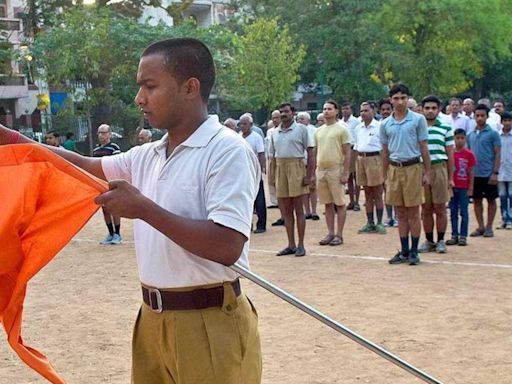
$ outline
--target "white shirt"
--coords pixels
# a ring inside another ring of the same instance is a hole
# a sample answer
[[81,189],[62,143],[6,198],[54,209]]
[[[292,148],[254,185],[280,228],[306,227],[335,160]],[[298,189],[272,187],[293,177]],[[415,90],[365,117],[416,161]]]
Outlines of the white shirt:
[[[239,135],[219,123],[216,115],[210,117],[184,142],[177,146],[170,157],[166,159],[167,133],[161,140],[141,146],[137,146],[122,154],[102,158],[102,168],[108,180],[125,179],[139,189],[143,194],[168,211],[186,218],[198,220],[209,220],[240,232],[249,240],[250,236],[254,201],[259,187],[260,169],[257,159],[249,147]],[[234,280],[238,275],[226,266],[201,258],[182,248],[160,232],[141,220],[134,220],[134,231],[135,247],[140,279],[143,284],[159,288],[173,288],[208,284]],[[246,241],[238,262],[243,266],[248,266],[248,249],[249,241]]]
[[307,127],[304,125],[299,123],[293,122],[288,129],[283,129],[282,123],[278,128],[276,132],[272,135],[270,146],[270,153],[276,158],[304,158],[304,152],[310,147],[314,147],[314,141],[310,138]]
[[[307,127],[309,140],[313,143],[313,146],[315,146],[315,144],[314,135],[317,128],[317,127],[311,124],[309,124],[305,127]],[[304,162],[307,166],[307,160],[308,158],[307,153],[307,149],[304,154]]]
[[469,117],[464,114],[465,113],[459,112],[457,116],[454,118],[452,114],[446,115],[448,116],[446,120],[447,120],[448,124],[452,127],[454,132],[457,129],[462,129],[467,133],[469,133],[471,129],[472,125]]
[[363,121],[356,127],[355,131],[354,150],[364,153],[373,152],[378,152],[382,150],[382,145],[380,139],[380,124],[377,120],[373,119],[367,127]]
[[277,131],[277,128],[275,127],[267,130],[265,140],[264,138],[265,149],[265,153],[266,153],[268,158],[272,158],[273,157],[271,152],[270,151],[270,143],[272,135]]
[[352,146],[354,144],[355,132],[356,127],[362,122],[352,115],[351,114],[348,120],[345,120],[343,117],[340,121],[344,122],[348,127],[350,135],[351,135],[351,142]]
[[[257,133],[253,131],[252,130],[248,136],[244,138],[251,148],[255,154],[256,155],[261,154],[259,153],[264,153],[265,149],[264,148],[264,142],[262,137]],[[243,137],[243,133],[242,132],[238,133]]]

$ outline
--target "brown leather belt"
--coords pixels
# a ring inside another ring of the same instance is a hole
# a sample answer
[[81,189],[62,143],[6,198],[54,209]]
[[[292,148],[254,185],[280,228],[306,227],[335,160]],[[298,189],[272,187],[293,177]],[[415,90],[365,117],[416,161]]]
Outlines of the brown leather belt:
[[390,160],[389,159],[389,164],[394,166],[397,167],[405,167],[420,163],[420,157],[418,157],[402,162],[398,162]]
[[[211,288],[202,288],[190,291],[167,291],[154,288],[147,288],[142,285],[142,294],[144,303],[148,305],[153,311],[159,313],[165,310],[191,310],[204,309],[214,307],[222,307],[224,299],[224,287],[220,286]],[[241,294],[240,280],[238,279],[230,283],[231,284],[237,297]]]
[[381,154],[379,151],[375,151],[377,152],[358,152],[358,155],[362,157],[368,157],[377,156]]

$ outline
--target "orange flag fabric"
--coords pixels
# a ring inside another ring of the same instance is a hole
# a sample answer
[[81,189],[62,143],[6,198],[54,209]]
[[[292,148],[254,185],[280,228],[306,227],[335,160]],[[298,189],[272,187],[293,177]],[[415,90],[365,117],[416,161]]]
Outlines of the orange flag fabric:
[[28,281],[56,255],[88,221],[98,208],[94,201],[95,197],[108,189],[107,184],[59,157],[44,147],[33,144],[0,145],[0,199],[2,206],[0,217],[0,243],[2,247],[0,254],[0,320],[7,334],[8,342],[12,348],[25,363],[53,383],[66,383],[57,373],[43,354],[24,344],[21,334],[23,305]]

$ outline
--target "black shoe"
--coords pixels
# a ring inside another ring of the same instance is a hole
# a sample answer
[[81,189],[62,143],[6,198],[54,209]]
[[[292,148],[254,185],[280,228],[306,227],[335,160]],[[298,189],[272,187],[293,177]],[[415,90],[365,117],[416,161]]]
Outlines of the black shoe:
[[271,205],[266,208],[268,209],[276,209],[279,207],[276,205]]
[[389,260],[388,261],[389,264],[398,264],[405,263],[409,261],[408,257],[404,257],[401,252],[398,252],[398,253],[394,255],[394,257]]
[[266,229],[260,228],[255,230],[254,229],[253,233],[258,234],[266,232]]
[[270,225],[274,226],[283,226],[284,224],[284,220],[281,218],[275,221],[275,222]]
[[414,252],[411,252],[409,256],[409,265],[416,265],[420,263],[420,259],[419,258],[418,253]]
[[312,219],[312,215],[310,213],[309,215],[305,215],[305,219],[307,220],[311,220]]
[[320,219],[320,218],[317,214],[313,214],[312,216],[312,220],[315,221],[321,220]]

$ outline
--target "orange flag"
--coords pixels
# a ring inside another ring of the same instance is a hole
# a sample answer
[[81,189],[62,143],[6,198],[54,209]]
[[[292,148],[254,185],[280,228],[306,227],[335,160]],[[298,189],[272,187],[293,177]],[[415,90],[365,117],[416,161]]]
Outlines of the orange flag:
[[8,341],[12,348],[25,363],[53,383],[64,383],[44,355],[36,350],[25,345],[21,336],[21,330],[23,306],[28,281],[56,255],[88,221],[98,208],[94,201],[95,197],[108,189],[107,184],[59,157],[44,147],[33,144],[20,144],[14,145],[0,146],[0,199],[2,206],[0,217],[0,243],[3,247],[0,251],[0,320],[7,334]]

